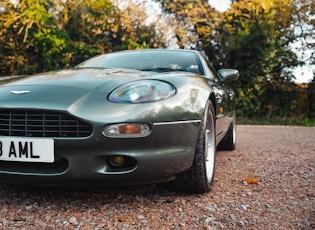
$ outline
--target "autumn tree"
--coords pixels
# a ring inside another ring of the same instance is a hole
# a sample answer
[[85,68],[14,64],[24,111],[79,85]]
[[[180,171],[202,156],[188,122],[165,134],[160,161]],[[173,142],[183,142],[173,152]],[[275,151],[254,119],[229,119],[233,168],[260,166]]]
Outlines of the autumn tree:
[[96,54],[128,49],[146,48],[153,47],[164,47],[166,42],[164,34],[160,33],[160,29],[153,24],[145,24],[147,16],[142,2],[135,3],[131,1],[127,1],[117,0],[113,2],[109,0],[82,0],[80,1],[72,0],[65,2],[64,17],[68,19],[64,23],[64,27],[70,38],[70,44],[72,44],[72,52],[67,56],[71,59],[67,61],[70,65],[78,63]]
[[[297,65],[297,56],[291,49],[290,44],[295,41],[296,37],[294,33],[294,28],[291,26],[294,21],[292,16],[296,10],[296,6],[289,0],[273,1],[265,0],[253,0],[249,1],[236,1],[227,12],[223,13],[220,36],[219,48],[224,53],[225,57],[226,65],[234,66],[240,70],[242,76],[236,85],[238,94],[241,98],[239,105],[242,109],[240,113],[246,116],[255,115],[265,115],[269,117],[274,113],[279,115],[283,115],[281,111],[287,104],[290,108],[283,109],[286,111],[290,111],[296,95],[294,90],[289,90],[292,86],[293,74],[292,76],[291,68]],[[226,36],[229,34],[233,36]]]
[[[164,14],[156,16],[154,22],[148,22],[147,5],[148,1],[133,0],[20,0],[15,1],[3,0],[0,4],[0,75],[27,74],[66,67],[71,67],[92,56],[117,50],[157,47],[165,47],[175,40],[179,48],[189,48],[201,50],[217,69],[222,68],[238,68],[241,75],[238,81],[234,83],[238,98],[238,114],[245,116],[291,116],[297,108],[297,91],[293,81],[292,67],[307,64],[314,64],[315,30],[315,4],[313,0],[233,0],[230,9],[222,13],[218,12],[210,5],[208,0],[151,0],[159,4]],[[298,56],[293,52],[291,43],[301,40],[300,45],[296,47],[303,57]]]
[[[63,31],[58,30],[55,25],[54,20],[54,6],[53,2],[42,0],[35,1],[29,0],[23,0],[15,2],[10,0],[6,0],[1,3],[0,18],[0,37],[1,41],[0,52],[0,75],[9,74],[25,74],[38,71],[39,70],[52,69],[57,66],[62,58],[60,54],[64,49],[66,45],[65,39],[66,35]],[[47,60],[43,64],[42,60]]]
[[125,3],[122,9],[118,1],[102,0],[70,0],[66,1],[60,0],[22,0],[16,1],[5,0],[0,6],[0,75],[23,74],[27,74],[73,66],[88,58],[97,54],[109,52],[116,50],[141,48],[156,47],[161,47],[165,46],[165,37],[153,23],[149,24],[145,23],[146,13],[145,9],[133,2]]
[[[174,17],[177,33],[177,38],[181,47],[190,47],[203,51],[217,69],[226,67],[239,69],[241,75],[240,80],[234,83],[238,98],[238,114],[246,116],[262,115],[270,116],[274,113],[279,115],[293,108],[289,104],[295,97],[295,90],[284,90],[292,88],[293,80],[291,69],[298,64],[297,57],[289,45],[297,39],[294,26],[297,22],[295,17],[298,7],[290,0],[271,1],[267,0],[235,0],[229,9],[223,13],[216,12],[207,1],[198,0],[191,2],[179,0],[161,0],[160,2],[165,12]],[[277,97],[280,92],[281,97]],[[284,102],[286,106],[282,106]]]
[[162,8],[167,16],[167,21],[172,27],[174,31],[174,35],[180,48],[192,48],[196,49],[203,50],[211,44],[213,40],[214,30],[218,24],[218,13],[215,9],[210,6],[208,1],[206,0],[184,1],[186,0],[155,0],[160,3]]
[[300,65],[315,65],[315,0],[292,0],[296,6],[296,10],[292,16],[294,19],[294,23],[293,25],[295,29],[298,40],[297,44],[295,47],[296,51],[301,54],[299,58]]
[[119,45],[114,48],[117,50],[141,49],[148,48],[166,48],[167,39],[164,32],[165,30],[165,25],[156,22],[160,16],[156,15],[155,21],[148,22],[148,17],[146,9],[147,8],[146,1],[120,0],[116,0],[116,4],[120,7],[120,22],[121,20],[120,38],[121,44],[117,44]]

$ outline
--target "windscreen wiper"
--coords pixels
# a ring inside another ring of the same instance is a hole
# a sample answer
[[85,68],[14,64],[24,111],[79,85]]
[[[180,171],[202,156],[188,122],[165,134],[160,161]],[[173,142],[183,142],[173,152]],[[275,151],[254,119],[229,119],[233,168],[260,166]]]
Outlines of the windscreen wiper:
[[138,69],[142,71],[147,71],[162,72],[175,72],[179,71],[188,72],[190,72],[184,69],[180,69],[166,68],[147,68],[145,69]]

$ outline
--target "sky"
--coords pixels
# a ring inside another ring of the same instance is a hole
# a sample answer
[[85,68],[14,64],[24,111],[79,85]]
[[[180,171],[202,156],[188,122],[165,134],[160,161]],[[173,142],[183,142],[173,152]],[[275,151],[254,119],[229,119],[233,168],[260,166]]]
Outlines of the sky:
[[230,6],[231,2],[230,0],[209,0],[210,5],[215,8],[221,12],[223,12]]
[[[296,77],[295,82],[300,83],[306,83],[310,82],[313,78],[314,74],[312,73],[315,72],[315,66],[313,65],[304,65],[306,66],[296,67],[293,71],[293,75]],[[223,12],[227,9],[228,9],[231,3],[231,1],[229,0],[209,0],[210,5],[221,12]],[[299,44],[294,44],[293,47],[296,45],[298,45]],[[298,52],[298,56],[300,56]]]

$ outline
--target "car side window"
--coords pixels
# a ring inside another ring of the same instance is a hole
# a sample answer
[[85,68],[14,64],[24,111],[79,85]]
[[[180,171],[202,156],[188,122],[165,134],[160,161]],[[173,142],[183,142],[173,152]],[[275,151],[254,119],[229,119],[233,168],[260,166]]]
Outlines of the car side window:
[[220,78],[217,72],[207,58],[205,58],[205,61],[208,68],[210,70],[209,75],[210,79],[215,82],[220,82]]
[[208,66],[210,70],[214,81],[216,82],[220,82],[220,78],[217,72],[211,64],[209,62]]
[[205,76],[211,80],[211,81],[216,82],[220,82],[220,78],[216,71],[213,67],[208,58],[204,55],[200,53],[199,55],[201,63],[202,62],[203,67]]

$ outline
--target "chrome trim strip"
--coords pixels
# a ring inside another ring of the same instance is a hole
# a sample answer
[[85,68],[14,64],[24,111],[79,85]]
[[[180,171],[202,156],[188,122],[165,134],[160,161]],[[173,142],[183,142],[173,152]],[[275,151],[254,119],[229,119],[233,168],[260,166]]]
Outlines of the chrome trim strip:
[[187,121],[183,121],[169,122],[164,122],[154,123],[152,124],[156,126],[163,125],[173,125],[180,124],[195,123],[199,123],[202,121],[200,120],[191,120]]
[[10,91],[12,95],[13,94],[18,95],[30,93],[32,91],[26,90],[23,90],[19,91]]

